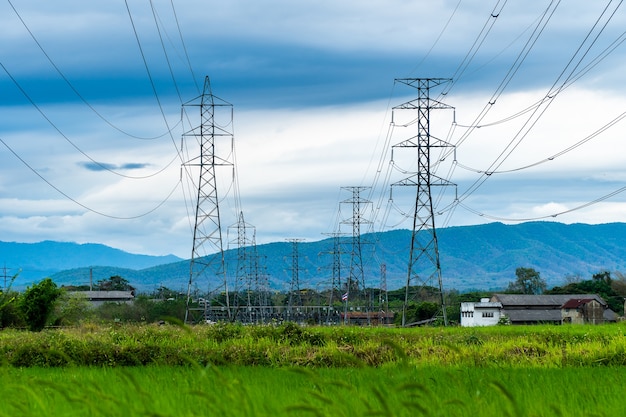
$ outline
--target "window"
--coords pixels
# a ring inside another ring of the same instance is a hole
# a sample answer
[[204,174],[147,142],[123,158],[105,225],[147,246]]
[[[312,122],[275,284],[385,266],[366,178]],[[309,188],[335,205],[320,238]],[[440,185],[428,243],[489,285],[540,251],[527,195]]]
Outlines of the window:
[[494,313],[492,312],[482,312],[482,317],[485,318],[492,318],[494,317]]

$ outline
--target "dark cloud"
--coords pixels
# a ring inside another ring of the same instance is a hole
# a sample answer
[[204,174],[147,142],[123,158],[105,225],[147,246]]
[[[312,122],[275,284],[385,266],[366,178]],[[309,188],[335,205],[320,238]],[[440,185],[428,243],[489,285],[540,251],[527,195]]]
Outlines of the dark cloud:
[[107,163],[94,162],[90,161],[91,162],[82,162],[78,164],[88,170],[98,172],[98,171],[119,170],[127,170],[140,169],[148,166],[150,164],[142,163],[125,163],[120,165]]

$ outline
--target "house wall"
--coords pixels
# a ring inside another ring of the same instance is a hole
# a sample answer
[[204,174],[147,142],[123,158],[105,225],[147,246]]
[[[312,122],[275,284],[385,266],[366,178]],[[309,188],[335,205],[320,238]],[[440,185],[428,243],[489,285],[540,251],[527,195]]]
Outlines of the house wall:
[[493,326],[498,324],[501,316],[501,306],[493,305],[496,303],[483,303],[465,302],[461,304],[461,326],[465,327],[488,326]]
[[601,324],[605,322],[604,315],[604,307],[594,299],[588,303],[582,304],[577,308],[562,309],[563,324]]

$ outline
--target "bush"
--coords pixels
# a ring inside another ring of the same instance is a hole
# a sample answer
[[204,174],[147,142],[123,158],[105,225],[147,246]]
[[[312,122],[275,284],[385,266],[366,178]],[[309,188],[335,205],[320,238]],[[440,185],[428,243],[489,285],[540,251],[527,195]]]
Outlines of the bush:
[[20,300],[19,305],[24,315],[25,321],[30,331],[41,331],[45,326],[53,310],[54,303],[61,294],[61,290],[57,288],[56,284],[49,278],[46,278],[39,283],[27,288]]

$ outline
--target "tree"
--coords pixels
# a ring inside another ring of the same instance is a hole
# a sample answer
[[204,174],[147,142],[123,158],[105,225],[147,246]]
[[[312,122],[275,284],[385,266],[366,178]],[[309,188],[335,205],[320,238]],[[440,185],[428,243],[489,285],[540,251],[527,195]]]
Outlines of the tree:
[[11,327],[20,327],[24,325],[24,320],[20,310],[18,307],[19,293],[12,290],[12,285],[18,275],[14,275],[11,280],[8,286],[2,290],[0,290],[0,328]]
[[69,292],[61,288],[62,293],[55,303],[55,305],[51,320],[56,325],[60,325],[64,326],[77,324],[84,320],[89,320],[94,315],[86,295],[84,292]]
[[130,285],[128,280],[120,276],[116,275],[109,278],[110,279],[103,280],[99,280],[96,286],[101,291],[133,291],[136,289]]
[[517,279],[514,281],[509,283],[506,291],[510,293],[523,294],[540,294],[546,290],[547,283],[540,276],[539,272],[538,272],[532,268],[518,267],[515,272]]
[[20,299],[19,305],[24,315],[27,325],[31,331],[41,331],[45,326],[50,315],[53,310],[55,302],[62,292],[50,278],[46,278],[32,287],[28,287]]

